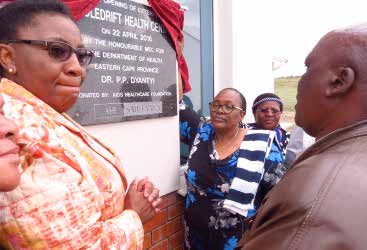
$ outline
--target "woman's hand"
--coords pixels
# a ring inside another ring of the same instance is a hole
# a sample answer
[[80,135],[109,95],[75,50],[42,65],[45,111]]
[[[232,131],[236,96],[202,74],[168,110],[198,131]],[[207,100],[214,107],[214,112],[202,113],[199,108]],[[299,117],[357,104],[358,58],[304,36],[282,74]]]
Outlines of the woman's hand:
[[160,211],[160,208],[158,207],[161,203],[161,198],[159,198],[159,189],[155,188],[152,182],[149,181],[148,177],[143,178],[145,179],[139,180],[138,185],[138,191],[143,192],[144,196],[152,206],[155,210],[156,213]]
[[153,184],[146,178],[142,179],[144,180],[139,180],[135,179],[131,184],[125,198],[125,209],[131,209],[137,212],[143,224],[152,218],[159,209],[158,207],[161,202],[161,198],[158,198],[159,194],[159,190],[155,188]]

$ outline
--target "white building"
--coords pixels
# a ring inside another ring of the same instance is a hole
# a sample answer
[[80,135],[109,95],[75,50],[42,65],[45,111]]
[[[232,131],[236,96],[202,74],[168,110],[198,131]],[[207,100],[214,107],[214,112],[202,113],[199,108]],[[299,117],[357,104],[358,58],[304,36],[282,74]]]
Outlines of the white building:
[[[182,4],[189,8],[185,15],[185,45],[184,54],[188,62],[191,82],[193,89],[188,95],[192,100],[195,110],[201,110],[202,115],[208,115],[208,103],[219,90],[226,87],[234,87],[241,91],[247,99],[247,120],[252,120],[251,105],[254,98],[259,94],[265,92],[272,92],[274,88],[272,74],[272,58],[268,45],[269,38],[266,31],[267,27],[256,25],[257,21],[252,12],[256,10],[246,8],[246,1],[240,0],[225,1],[215,0],[181,0]],[[89,130],[117,152],[121,158],[130,181],[136,176],[149,176],[154,183],[161,189],[161,195],[176,191],[178,183],[178,175],[180,156],[178,116],[89,126]],[[263,18],[260,11],[257,18]]]

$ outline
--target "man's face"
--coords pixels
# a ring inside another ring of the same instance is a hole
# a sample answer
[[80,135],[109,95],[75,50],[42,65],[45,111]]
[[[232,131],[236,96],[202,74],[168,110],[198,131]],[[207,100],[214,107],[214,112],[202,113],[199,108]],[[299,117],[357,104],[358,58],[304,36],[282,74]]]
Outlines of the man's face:
[[329,85],[331,73],[330,55],[330,51],[332,51],[335,41],[328,35],[322,38],[307,57],[305,61],[305,65],[307,69],[299,81],[298,88],[295,121],[297,125],[301,127],[309,134],[316,137],[323,128],[329,111],[325,95],[325,88]]

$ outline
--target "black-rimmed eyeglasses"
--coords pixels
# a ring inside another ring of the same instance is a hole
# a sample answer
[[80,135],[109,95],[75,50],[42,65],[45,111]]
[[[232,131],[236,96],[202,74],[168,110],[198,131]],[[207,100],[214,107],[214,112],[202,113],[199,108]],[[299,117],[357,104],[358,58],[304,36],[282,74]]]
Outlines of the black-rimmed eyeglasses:
[[47,41],[33,40],[9,40],[5,42],[6,44],[13,43],[21,43],[43,47],[44,49],[48,51],[49,56],[54,59],[60,61],[65,61],[69,59],[73,53],[75,53],[79,62],[81,66],[86,66],[90,64],[93,58],[93,52],[85,48],[74,48],[68,44],[64,42],[58,41],[51,41],[45,40]]
[[211,102],[209,104],[210,111],[215,112],[219,112],[217,111],[221,108],[223,113],[225,114],[229,114],[230,113],[235,109],[242,111],[243,111],[243,109],[237,106],[232,105],[222,104]]
[[268,114],[270,112],[272,114],[276,115],[281,113],[281,111],[277,109],[271,108],[269,109],[256,109],[255,112],[260,112],[264,114]]

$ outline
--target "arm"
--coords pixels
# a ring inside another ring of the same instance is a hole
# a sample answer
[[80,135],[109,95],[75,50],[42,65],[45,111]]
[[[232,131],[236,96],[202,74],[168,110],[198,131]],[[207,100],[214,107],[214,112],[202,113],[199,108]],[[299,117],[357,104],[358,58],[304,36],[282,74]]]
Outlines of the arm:
[[109,220],[105,221],[101,224],[102,229],[101,236],[101,248],[105,250],[112,249],[130,249],[134,250],[137,249],[139,250],[143,248],[143,244],[144,232],[143,227],[138,215],[135,211],[131,210],[124,210],[120,215]]
[[245,246],[241,249],[250,250],[260,249],[265,250],[271,250],[294,249],[289,247],[297,231],[302,224],[311,204],[308,199],[306,202],[298,202],[301,196],[302,189],[290,187],[297,187],[297,181],[295,182],[293,178],[287,178],[287,175],[283,180],[274,187],[265,197],[254,218],[253,222],[249,231],[244,234],[240,242],[242,242]]
[[[24,192],[24,198],[19,199],[30,201],[27,206],[16,205],[21,217],[14,219],[9,218],[11,228],[17,221],[26,221],[22,225],[23,231],[18,229],[16,236],[21,239],[26,238],[30,244],[41,242],[44,246],[63,247],[73,249],[85,248],[112,249],[142,249],[143,235],[142,221],[146,221],[150,219],[159,203],[158,197],[159,193],[147,180],[133,184],[134,189],[130,188],[125,197],[124,185],[112,180],[121,179],[109,164],[100,157],[88,154],[87,146],[77,140],[66,130],[62,130],[62,135],[57,136],[52,126],[48,126],[47,121],[52,123],[53,119],[44,119],[35,109],[18,101],[7,103],[7,115],[15,119],[21,129],[17,141],[21,147],[21,152],[25,159],[23,163],[24,170],[22,177],[21,187]],[[37,233],[40,228],[49,234],[40,239]],[[49,215],[50,219],[40,221],[45,215]],[[60,138],[64,139],[65,145],[59,145]],[[42,139],[45,135],[49,136],[46,141]],[[1,225],[1,230],[9,225]],[[4,235],[4,238],[13,237],[10,235]],[[31,244],[26,247],[32,248]]]
[[186,143],[184,144],[192,145],[194,139],[197,132],[197,128],[198,128],[200,122],[200,118],[198,114],[197,114],[192,110],[185,106],[182,110],[180,106],[179,121],[180,119],[180,138],[181,142]]
[[[279,212],[280,209],[265,209],[261,208],[255,218],[255,220],[251,227],[250,232],[246,232],[243,237],[240,241],[245,246],[241,249],[248,250],[255,250],[259,249],[264,250],[272,250],[295,249],[299,248],[289,248],[290,244],[296,233],[297,229],[302,223],[302,218],[299,216],[297,219],[297,214],[293,214],[290,212],[283,211],[284,213]],[[308,248],[311,249],[320,249],[318,248]]]
[[195,137],[197,128],[200,122],[200,118],[198,114],[196,113],[191,109],[189,109],[183,100],[183,91],[182,80],[181,75],[179,69],[177,73],[178,75],[178,88],[180,107],[179,113],[180,125],[180,141],[186,144],[191,145]]
[[159,197],[159,192],[147,178],[143,178],[145,179],[138,181],[135,179],[131,184],[125,198],[125,209],[120,215],[103,222],[102,227],[102,249],[142,249],[143,245],[144,230],[143,229],[142,224],[151,219],[155,213],[159,211],[158,207],[161,201]]
[[177,74],[178,80],[177,78],[178,86],[178,93],[179,101],[180,103],[183,99],[183,90],[182,79],[180,71],[178,69]]

